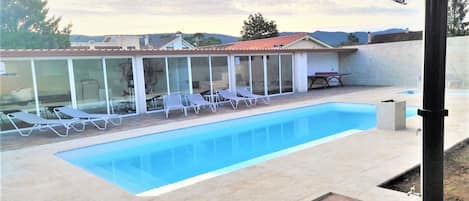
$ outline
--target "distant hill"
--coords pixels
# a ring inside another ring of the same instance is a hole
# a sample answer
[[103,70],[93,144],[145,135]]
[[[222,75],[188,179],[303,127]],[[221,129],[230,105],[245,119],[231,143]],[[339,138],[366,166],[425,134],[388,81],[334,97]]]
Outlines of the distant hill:
[[[222,43],[230,43],[235,42],[239,40],[239,37],[232,36],[228,35],[213,33],[204,33],[204,34],[206,38],[210,37],[214,37],[222,41]],[[104,40],[104,36],[97,36],[77,35],[71,35],[70,37],[70,41],[73,42],[87,42],[91,40],[98,41],[102,41]],[[158,39],[165,36],[172,35],[175,33],[155,33],[153,34],[141,34],[141,36],[148,35],[152,40]],[[191,34],[184,34],[184,36],[193,35]]]
[[[308,34],[332,46],[337,47],[343,42],[347,40],[348,32],[334,32],[320,31],[316,31]],[[204,33],[206,38],[211,37],[217,38],[217,39],[221,40],[223,44],[228,43],[237,42],[241,38],[233,36],[223,34],[211,33]],[[104,39],[104,36],[97,36],[75,35],[70,35],[70,42],[86,42],[90,40],[101,41]],[[372,31],[372,35],[386,34],[391,33],[399,33],[407,31],[403,29],[393,28],[394,29],[389,29],[381,31],[373,32]],[[367,44],[368,36],[367,32],[353,32],[359,39],[359,44]],[[141,34],[144,35],[148,35],[152,39],[158,39],[162,37],[174,34],[175,33],[155,33],[153,34]],[[281,32],[280,34],[281,36],[294,34],[299,32]],[[192,34],[184,34],[185,37]]]
[[[308,34],[332,46],[337,47],[343,42],[347,40],[347,37],[350,32],[334,32],[320,31],[316,31]],[[388,29],[383,31],[371,32],[372,36],[376,35],[394,33],[399,33],[404,32],[407,30],[394,28],[392,29]],[[366,44],[368,40],[368,33],[366,32],[352,32],[353,34],[359,38],[359,43],[362,44]],[[281,32],[280,35],[288,35],[297,33],[299,32]]]

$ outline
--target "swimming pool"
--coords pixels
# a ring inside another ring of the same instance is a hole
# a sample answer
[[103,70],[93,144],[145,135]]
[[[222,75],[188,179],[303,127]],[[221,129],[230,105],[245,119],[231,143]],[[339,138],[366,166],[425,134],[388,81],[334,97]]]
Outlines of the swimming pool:
[[[469,96],[469,90],[462,89],[458,90],[456,89],[452,89],[450,90],[446,90],[445,93],[446,96]],[[400,94],[415,95],[422,95],[422,92],[419,90],[413,89],[409,89],[411,90],[407,90],[399,92]]]
[[[336,103],[327,103],[305,107],[264,114],[203,125],[164,132],[71,150],[57,153],[57,156],[79,167],[132,193],[139,195],[153,195],[163,193],[182,186],[248,166],[322,142],[363,130],[375,127],[375,106],[364,104]],[[406,113],[407,117],[416,115],[416,108],[408,108]]]

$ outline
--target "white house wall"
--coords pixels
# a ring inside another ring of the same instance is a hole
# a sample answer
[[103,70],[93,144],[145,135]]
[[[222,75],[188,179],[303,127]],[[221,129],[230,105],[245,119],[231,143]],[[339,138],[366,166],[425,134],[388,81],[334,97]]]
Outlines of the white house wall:
[[[340,72],[345,72],[352,74],[344,78],[345,84],[358,85],[390,85],[394,86],[421,87],[421,81],[423,65],[423,41],[412,41],[365,45],[355,46],[359,50],[353,54],[341,54],[339,57]],[[469,54],[468,50],[469,44],[469,36],[463,37],[452,37],[447,39],[447,57],[446,61],[447,65],[446,69],[447,79],[447,87],[461,87],[461,85],[469,86]]]
[[324,52],[322,53],[308,53],[307,55],[307,59],[308,75],[313,75],[317,72],[338,72],[339,68],[338,54],[334,52]]
[[308,61],[307,63],[308,58],[308,54],[305,52],[296,52],[294,56],[294,75],[293,73],[295,85],[294,83],[295,88],[294,92],[307,92],[308,88],[308,77],[307,79],[308,71]]
[[309,40],[301,40],[292,44],[285,48],[288,49],[300,49],[317,48],[324,48],[324,46],[317,43],[313,41]]

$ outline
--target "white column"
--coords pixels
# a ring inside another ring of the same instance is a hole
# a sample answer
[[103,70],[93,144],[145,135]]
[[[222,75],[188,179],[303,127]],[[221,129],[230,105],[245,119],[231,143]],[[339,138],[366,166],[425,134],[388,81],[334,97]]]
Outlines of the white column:
[[139,56],[138,56],[136,57],[135,58],[134,66],[135,72],[135,78],[134,82],[135,88],[137,110],[137,114],[147,113],[147,109],[146,104],[145,83],[144,74],[143,57]]
[[267,69],[267,55],[263,55],[263,65],[264,75],[263,73],[264,77],[264,95],[268,95],[268,87],[267,72],[268,72]]
[[232,92],[236,91],[236,77],[235,60],[235,56],[229,55],[228,57],[230,58],[228,67],[229,77],[229,83],[230,89]]
[[110,101],[109,89],[108,86],[107,71],[106,62],[105,58],[102,58],[103,71],[104,75],[105,94],[105,96],[107,107],[107,113],[109,114],[113,113],[112,104]]
[[77,104],[76,89],[75,82],[74,71],[73,66],[72,59],[68,59],[67,61],[68,67],[69,79],[69,83],[71,98],[72,107],[75,108],[77,108]]
[[294,82],[295,92],[307,92],[308,90],[308,80],[307,75],[308,77],[307,71],[308,67],[307,66],[307,53],[305,52],[298,52],[294,54],[294,67],[293,65],[294,73],[294,77],[293,75]]
[[38,94],[37,79],[36,75],[36,71],[34,59],[31,59],[30,61],[32,74],[33,84],[34,94],[35,100],[35,104],[36,112],[37,116],[40,116],[40,110]]

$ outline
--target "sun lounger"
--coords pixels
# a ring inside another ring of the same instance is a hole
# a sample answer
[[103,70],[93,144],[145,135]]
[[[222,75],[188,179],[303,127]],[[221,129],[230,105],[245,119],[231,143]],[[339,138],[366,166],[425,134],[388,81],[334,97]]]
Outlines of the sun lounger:
[[192,106],[194,107],[194,111],[198,114],[200,111],[201,107],[208,106],[214,113],[216,110],[216,104],[205,100],[200,94],[189,94],[187,97],[187,98],[191,105]]
[[[90,114],[86,112],[68,107],[57,107],[59,108],[54,108],[54,111],[59,119],[61,118],[61,114],[75,118],[89,121],[90,122],[99,130],[103,130],[107,128],[108,123],[110,123],[116,126],[121,124],[122,123],[122,119],[119,115],[115,114]],[[103,126],[99,126],[99,122],[103,122],[104,124]]]
[[163,100],[164,110],[166,114],[166,118],[168,118],[170,110],[179,110],[183,111],[185,116],[187,116],[187,112],[186,108],[182,103],[182,99],[180,95],[167,95],[163,97]]
[[246,88],[238,88],[237,91],[237,93],[241,96],[248,98],[252,98],[250,99],[254,100],[254,105],[257,104],[258,99],[262,99],[265,104],[269,104],[270,102],[270,98],[269,96],[265,96],[254,94]]
[[234,94],[227,90],[220,90],[219,93],[220,96],[224,99],[229,101],[233,108],[233,109],[237,109],[240,101],[244,102],[249,108],[252,98],[240,97]]
[[[84,130],[84,123],[78,119],[64,119],[60,120],[60,119],[55,120],[49,119],[45,119],[30,113],[22,112],[17,112],[13,113],[7,114],[7,116],[10,121],[21,136],[27,136],[31,135],[32,131],[37,128],[39,129],[44,128],[48,128],[56,134],[61,137],[68,136],[70,128],[76,130],[74,131],[80,132]],[[22,132],[13,119],[17,119],[27,123],[33,125],[27,133]],[[54,126],[62,126],[66,128],[65,134],[62,134],[55,129]],[[75,127],[74,124],[81,124],[82,128],[80,129]]]

